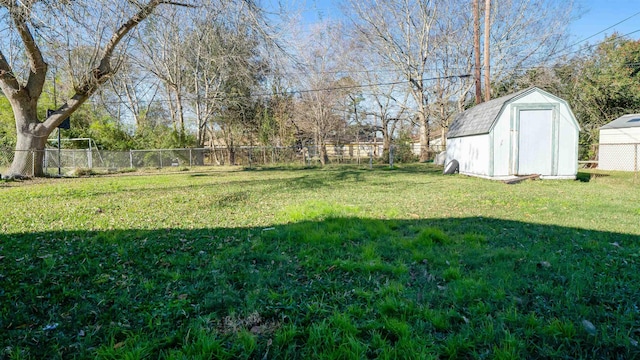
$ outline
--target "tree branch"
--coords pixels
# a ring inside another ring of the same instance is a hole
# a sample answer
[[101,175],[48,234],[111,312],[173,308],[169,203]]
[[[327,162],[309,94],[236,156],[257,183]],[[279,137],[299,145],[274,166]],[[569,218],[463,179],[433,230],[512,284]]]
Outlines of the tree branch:
[[14,75],[13,70],[7,61],[3,53],[0,50],[0,87],[6,96],[11,96],[11,92],[15,92],[19,90],[20,86],[17,80]]
[[11,18],[13,21],[25,47],[25,51],[29,61],[30,71],[26,86],[31,101],[37,101],[44,87],[48,65],[44,60],[42,53],[35,40],[27,24],[27,21],[30,14],[31,10],[25,3],[19,1],[20,5],[13,5],[8,8]]
[[76,93],[64,104],[54,112],[55,113],[44,121],[43,126],[47,128],[52,129],[57,126],[67,117],[81,106],[90,96],[94,94],[101,84],[107,81],[114,71],[111,66],[111,61],[116,48],[128,33],[151,14],[159,4],[191,7],[191,5],[176,2],[167,0],[151,0],[127,21],[116,30],[109,41],[103,49],[103,53],[98,67],[94,69],[84,76],[84,80],[75,88]]

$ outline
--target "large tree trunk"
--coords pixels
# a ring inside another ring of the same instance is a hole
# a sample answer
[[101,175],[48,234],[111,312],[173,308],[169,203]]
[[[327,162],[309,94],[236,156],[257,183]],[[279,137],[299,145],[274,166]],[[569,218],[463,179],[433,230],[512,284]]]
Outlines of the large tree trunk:
[[418,114],[418,121],[420,128],[419,133],[420,131],[420,162],[425,162],[430,159],[429,150],[430,140],[429,142],[430,132],[430,127],[428,121],[428,117],[421,110]]
[[319,127],[316,127],[315,139],[316,153],[319,159],[322,166],[326,165],[328,162],[328,155],[326,147],[326,144],[324,136],[320,132]]
[[[24,79],[15,74],[11,64],[0,48],[0,89],[10,102],[15,118],[17,133],[16,153],[8,174],[4,174],[3,179],[27,175],[40,176],[44,175],[43,164],[44,147],[48,136],[62,121],[78,109],[114,72],[111,61],[117,46],[133,28],[150,15],[159,4],[181,5],[179,3],[160,0],[150,0],[145,4],[138,4],[138,11],[114,31],[111,38],[100,50],[100,57],[96,59],[95,67],[85,74],[80,82],[74,85],[75,94],[42,122],[38,119],[36,109],[44,87],[48,67],[30,24],[30,18],[39,18],[32,14],[34,1],[18,2],[0,1],[0,8],[6,11],[21,42],[15,52],[24,54],[23,58],[16,61],[29,63],[28,76]],[[98,31],[104,35],[105,29]],[[45,23],[44,29],[50,25]]]
[[185,146],[185,131],[184,110],[182,100],[182,95],[181,95],[179,90],[177,88],[176,90],[177,109],[178,113],[178,126],[179,143],[181,147]]
[[389,132],[388,125],[388,121],[383,118],[381,120],[381,125],[382,123],[381,129],[383,137],[383,159],[385,159],[385,161],[389,159],[389,153],[391,145],[391,135]]
[[321,163],[322,166],[326,165],[329,161],[328,153],[327,151],[326,144],[323,140],[322,142],[319,149],[319,156]]
[[236,157],[234,140],[231,127],[229,127],[227,134],[226,142],[228,151],[228,164],[232,166],[236,165],[235,160]]
[[36,110],[31,108],[28,101],[20,102],[20,106],[14,107],[14,114],[16,122],[17,140],[13,162],[7,174],[3,174],[3,178],[12,178],[28,176],[44,176],[43,160],[45,144],[50,133],[37,119],[36,114]]
[[44,150],[47,137],[45,136],[39,136],[32,133],[24,133],[18,132],[16,148],[14,158],[8,174],[2,176],[6,178],[14,178],[26,176],[43,176],[44,174],[43,166]]

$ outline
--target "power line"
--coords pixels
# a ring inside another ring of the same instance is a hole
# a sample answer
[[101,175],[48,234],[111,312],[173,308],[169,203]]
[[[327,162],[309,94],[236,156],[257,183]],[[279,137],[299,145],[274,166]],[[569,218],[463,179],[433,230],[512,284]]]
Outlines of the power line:
[[[322,88],[284,91],[276,93],[257,93],[245,95],[229,95],[206,97],[195,97],[191,96],[183,97],[181,98],[188,101],[205,100],[228,100],[250,98],[269,97],[278,95],[282,96],[311,93],[354,89],[369,88],[380,86],[386,86],[406,84],[413,82],[405,79],[404,81],[400,81],[380,83],[372,83],[368,84],[337,86]],[[443,76],[439,77],[423,78],[417,81],[423,81],[421,82],[459,78],[466,78],[472,76],[469,74],[462,74],[460,75]],[[118,100],[120,101],[101,101],[102,104],[128,104],[124,101]],[[154,99],[147,102],[160,102],[165,103],[172,102],[175,100],[161,99]],[[92,100],[91,102],[95,104]]]
[[[569,45],[560,50],[551,53],[548,57],[549,59],[556,58],[562,55],[562,53],[579,44],[586,41],[611,29],[639,15],[640,15],[640,10],[624,19],[608,27]],[[397,72],[397,70],[391,69],[370,69],[366,70],[336,71],[324,71],[300,73],[294,72],[284,72],[283,75],[299,75],[312,73],[313,74],[340,74],[377,73],[388,73]],[[640,31],[640,29],[638,29],[623,35],[617,35],[604,41],[606,42],[621,38],[627,37]],[[538,68],[537,66],[533,66],[529,67],[507,67],[506,70],[528,70]],[[587,46],[586,49],[590,49],[596,47],[602,43],[602,42]],[[564,54],[565,55],[571,55],[583,50],[583,48]],[[427,71],[438,71],[438,68],[428,68]],[[463,68],[450,68],[448,69],[463,70]]]
[[[610,42],[619,39],[628,37],[630,35],[640,32],[640,28],[631,32],[621,35],[616,35],[609,38],[599,43],[594,44],[565,54],[563,55],[569,55],[574,54],[585,49],[591,49],[601,45],[601,44]],[[558,54],[568,49],[568,47],[566,48],[558,51],[549,55],[549,58],[558,57],[564,54]],[[574,44],[570,46],[574,46],[576,44]]]
[[[403,81],[390,82],[382,83],[370,84],[356,85],[344,86],[332,87],[321,89],[295,90],[288,93],[291,94],[299,94],[315,92],[326,91],[344,90],[348,89],[365,88],[373,87],[378,86],[386,86],[403,84],[415,82],[410,80],[405,80]],[[470,77],[470,74],[463,74],[461,75],[442,76],[438,77],[424,78],[417,80],[421,82],[428,81]]]
[[590,39],[605,32],[606,31],[611,29],[618,25],[619,25],[627,21],[636,16],[640,15],[640,11],[634,14],[598,32],[594,34],[576,42],[572,44],[567,47],[568,48],[572,47],[580,43]]
[[[577,45],[590,39],[607,31],[639,15],[640,15],[640,10],[624,19],[608,27],[582,39],[567,46],[562,49],[555,52],[549,55],[549,59],[550,58],[558,57],[564,55],[570,55],[582,50],[583,49],[579,49],[565,54],[561,54],[564,52]],[[640,29],[623,35],[619,35],[612,37],[604,41],[610,41],[619,38],[626,37],[640,31]],[[587,47],[587,50],[597,46],[603,42],[597,43]]]

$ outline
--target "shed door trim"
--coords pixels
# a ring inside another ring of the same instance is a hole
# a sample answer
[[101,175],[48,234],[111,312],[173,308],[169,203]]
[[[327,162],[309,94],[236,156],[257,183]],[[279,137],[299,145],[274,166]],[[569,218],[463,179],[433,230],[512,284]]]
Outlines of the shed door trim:
[[552,115],[551,123],[552,127],[551,132],[551,175],[557,175],[558,171],[559,133],[559,104],[553,104],[547,103],[543,104],[537,103],[530,103],[528,104],[513,104],[513,115],[511,119],[511,132],[510,171],[510,175],[517,175],[520,167],[519,160],[520,154],[519,147],[520,119],[521,111],[534,110],[550,110]]

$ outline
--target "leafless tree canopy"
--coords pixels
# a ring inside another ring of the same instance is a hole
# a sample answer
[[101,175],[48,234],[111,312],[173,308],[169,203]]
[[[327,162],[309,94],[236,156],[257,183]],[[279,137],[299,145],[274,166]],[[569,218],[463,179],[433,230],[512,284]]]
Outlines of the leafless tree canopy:
[[[460,110],[473,88],[471,74],[474,68],[473,55],[473,4],[470,0],[418,1],[405,0],[400,1],[351,0],[344,6],[358,39],[368,45],[366,51],[375,52],[380,60],[377,67],[395,70],[404,77],[413,98],[423,148],[427,148],[433,125],[446,128],[451,114]],[[530,66],[543,64],[563,43],[566,38],[566,27],[570,19],[572,8],[571,2],[555,0],[508,0],[490,2],[489,16],[482,30],[485,35],[482,46],[491,57],[486,63],[483,70],[488,74],[491,67],[491,81],[497,81],[512,76]]]
[[[484,72],[494,84],[552,60],[552,56],[564,43],[572,11],[572,1],[536,0],[473,1],[469,0],[344,0],[345,22],[325,21],[309,29],[292,25],[300,18],[291,13],[279,18],[290,22],[277,23],[275,12],[263,13],[252,0],[133,0],[123,1],[87,0],[59,1],[37,0],[0,0],[0,89],[12,105],[17,129],[16,149],[42,149],[50,132],[92,96],[117,122],[128,122],[137,130],[159,125],[170,127],[184,145],[192,135],[197,146],[272,141],[279,144],[312,141],[322,150],[330,138],[334,143],[343,134],[360,134],[364,127],[381,134],[387,150],[399,124],[414,124],[422,147],[421,160],[427,160],[430,141],[444,134],[452,117],[472,102],[474,87],[472,73]],[[57,83],[56,112],[47,117],[37,105],[49,82]],[[491,55],[481,70],[473,61],[481,50]],[[27,161],[17,159],[10,172],[20,174]],[[474,25],[474,3],[476,16],[487,13],[483,26]],[[474,48],[474,30],[484,35]]]

